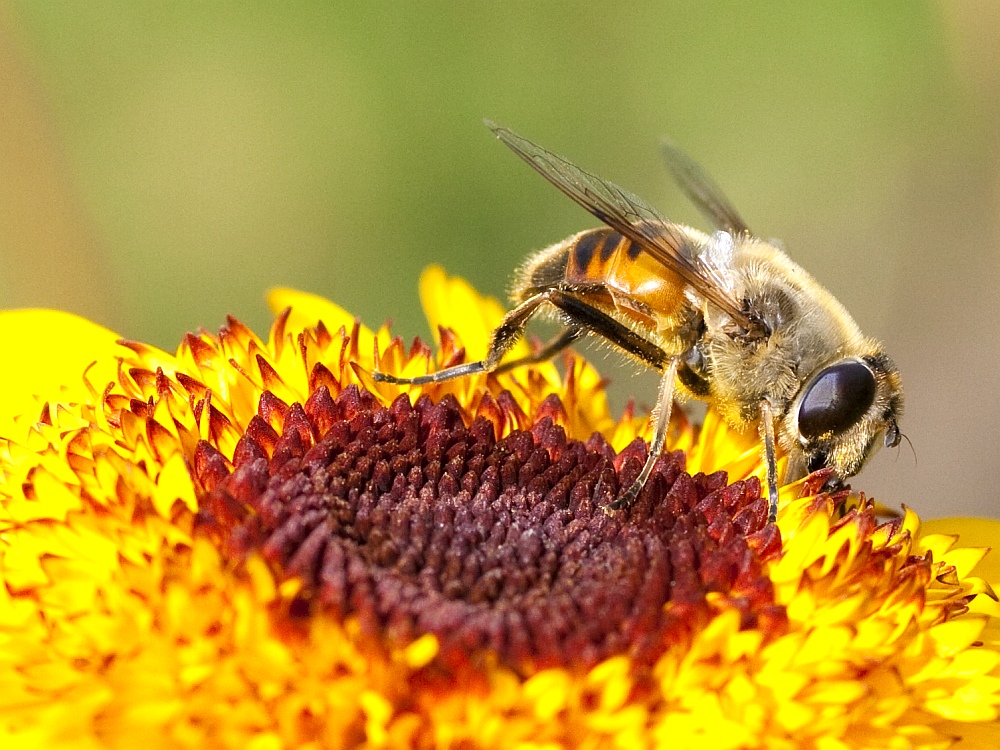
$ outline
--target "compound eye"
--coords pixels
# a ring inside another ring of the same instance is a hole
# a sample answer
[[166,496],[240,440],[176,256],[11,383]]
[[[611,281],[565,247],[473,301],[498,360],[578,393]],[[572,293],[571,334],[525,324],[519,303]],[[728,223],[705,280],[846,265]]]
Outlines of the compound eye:
[[800,434],[808,441],[827,433],[839,433],[854,425],[873,404],[876,393],[876,383],[874,375],[866,365],[856,360],[846,360],[826,368],[819,373],[807,387],[798,409],[798,426]]

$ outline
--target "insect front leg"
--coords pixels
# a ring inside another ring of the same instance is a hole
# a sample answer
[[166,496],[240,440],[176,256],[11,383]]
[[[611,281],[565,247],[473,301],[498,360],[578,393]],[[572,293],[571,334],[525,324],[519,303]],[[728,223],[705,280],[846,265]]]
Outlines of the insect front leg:
[[765,400],[760,403],[760,428],[761,438],[764,448],[764,457],[766,465],[766,474],[769,506],[768,523],[776,522],[778,502],[777,473],[773,410],[769,401]]
[[447,381],[482,372],[493,372],[497,370],[504,355],[520,338],[528,321],[543,303],[549,300],[552,291],[546,291],[531,297],[506,314],[501,322],[491,334],[486,359],[454,366],[426,375],[409,378],[400,378],[386,373],[376,372],[372,374],[375,381],[406,385],[420,385]]
[[654,430],[647,458],[638,476],[620,497],[610,503],[609,508],[615,510],[627,508],[632,505],[648,479],[664,448],[672,409],[674,391],[679,359],[672,356],[661,379],[658,392],[657,404],[651,417],[654,421]]

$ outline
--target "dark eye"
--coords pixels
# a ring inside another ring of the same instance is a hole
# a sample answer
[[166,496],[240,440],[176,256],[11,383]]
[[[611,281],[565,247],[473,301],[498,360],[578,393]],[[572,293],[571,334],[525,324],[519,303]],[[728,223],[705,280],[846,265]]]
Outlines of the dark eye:
[[875,377],[869,368],[860,361],[846,360],[824,369],[810,383],[800,403],[798,413],[798,429],[805,439],[814,439],[826,433],[838,433],[854,425],[870,407],[874,401],[876,390]]

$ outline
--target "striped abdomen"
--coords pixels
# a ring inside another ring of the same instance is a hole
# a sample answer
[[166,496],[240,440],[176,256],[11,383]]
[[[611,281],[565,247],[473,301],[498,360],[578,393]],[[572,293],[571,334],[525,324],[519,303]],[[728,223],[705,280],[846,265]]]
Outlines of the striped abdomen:
[[519,302],[537,293],[554,287],[577,288],[595,301],[599,298],[621,311],[647,319],[658,327],[671,324],[686,301],[683,291],[683,283],[678,276],[641,250],[635,243],[609,228],[603,227],[579,233],[538,253],[530,259],[522,270],[518,287],[515,291],[515,301]]

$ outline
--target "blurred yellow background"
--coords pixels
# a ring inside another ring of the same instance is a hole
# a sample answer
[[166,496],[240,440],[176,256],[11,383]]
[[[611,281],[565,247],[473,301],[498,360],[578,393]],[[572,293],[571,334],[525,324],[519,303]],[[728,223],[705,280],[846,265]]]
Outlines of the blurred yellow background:
[[[415,292],[419,270],[433,261],[502,297],[511,272],[527,253],[596,223],[493,140],[480,121],[490,117],[645,197],[671,218],[703,224],[668,180],[657,151],[658,138],[666,133],[709,169],[759,235],[781,238],[790,254],[844,301],[867,333],[883,338],[903,373],[909,403],[902,427],[915,446],[879,454],[854,485],[892,506],[905,502],[925,515],[1000,514],[994,472],[1000,447],[997,324],[1000,228],[1000,2],[797,2],[458,3],[159,3],[100,0],[72,4],[19,1],[0,6],[0,307],[49,306],[81,313],[122,333],[172,350],[186,330],[218,327],[230,312],[264,332],[270,321],[262,296],[268,286],[289,285],[330,297],[375,326],[389,317],[403,336],[427,335]],[[618,405],[630,394],[645,405],[654,397],[654,381],[609,362]]]

